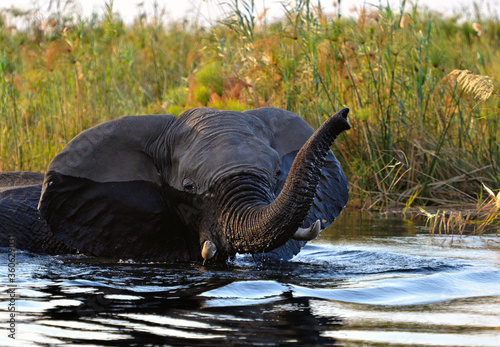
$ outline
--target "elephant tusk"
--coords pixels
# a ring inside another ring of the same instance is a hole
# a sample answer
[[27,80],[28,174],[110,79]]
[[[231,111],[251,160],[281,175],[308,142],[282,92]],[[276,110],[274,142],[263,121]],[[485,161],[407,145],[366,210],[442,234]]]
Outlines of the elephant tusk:
[[310,227],[306,229],[304,228],[299,228],[295,233],[292,238],[298,241],[308,241],[312,240],[318,236],[321,230],[321,228],[320,230],[321,225],[319,218],[317,221],[313,223]]
[[205,262],[205,261],[213,258],[215,255],[217,251],[217,247],[215,245],[212,241],[205,241],[203,245],[201,253],[203,260],[204,258],[203,266]]

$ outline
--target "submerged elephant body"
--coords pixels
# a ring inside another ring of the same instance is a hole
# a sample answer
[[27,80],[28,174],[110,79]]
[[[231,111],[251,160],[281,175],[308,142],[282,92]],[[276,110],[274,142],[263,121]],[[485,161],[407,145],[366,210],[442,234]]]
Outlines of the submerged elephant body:
[[38,173],[28,172],[8,172],[4,173],[0,173],[0,247],[14,246],[16,248],[54,254],[61,253],[70,253],[71,249],[58,240],[53,238],[48,225],[40,216],[37,207],[40,196],[44,175]]
[[348,200],[347,182],[337,160],[329,148],[339,133],[350,128],[346,118],[348,110],[344,109],[326,121],[316,132],[300,117],[290,112],[272,108],[263,108],[244,112],[222,111],[199,107],[186,112],[177,118],[171,115],[131,116],[103,123],[85,131],[76,137],[52,160],[41,185],[41,176],[33,173],[18,173],[17,183],[12,183],[15,173],[4,173],[12,178],[0,180],[0,217],[4,219],[0,231],[0,246],[4,246],[9,233],[19,240],[18,247],[37,252],[59,253],[77,251],[98,256],[163,261],[186,261],[208,259],[224,260],[237,253],[250,253],[262,258],[289,259],[298,252],[306,241],[313,238],[336,218]]

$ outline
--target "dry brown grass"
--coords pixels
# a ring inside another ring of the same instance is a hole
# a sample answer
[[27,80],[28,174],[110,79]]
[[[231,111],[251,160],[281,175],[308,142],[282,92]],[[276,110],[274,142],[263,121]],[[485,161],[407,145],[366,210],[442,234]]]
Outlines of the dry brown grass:
[[431,234],[457,234],[461,235],[467,232],[474,235],[480,235],[486,232],[496,231],[500,234],[500,191],[496,196],[488,186],[483,185],[484,189],[488,193],[488,197],[473,210],[469,211],[453,211],[439,210],[433,214],[422,208],[419,209],[426,218],[426,227]]

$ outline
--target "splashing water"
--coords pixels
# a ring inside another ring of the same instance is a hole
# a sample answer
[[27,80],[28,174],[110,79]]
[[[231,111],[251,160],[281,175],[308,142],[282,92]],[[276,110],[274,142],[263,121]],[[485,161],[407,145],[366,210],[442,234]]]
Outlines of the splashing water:
[[[17,252],[15,262],[15,283],[10,283],[8,265],[3,265],[0,272],[2,298],[9,298],[9,290],[15,284],[15,340],[8,336],[9,305],[6,299],[0,305],[1,324],[0,346],[67,345],[217,345],[222,343],[232,345],[330,345],[347,342],[352,345],[388,344],[409,345],[497,346],[500,339],[500,247],[497,236],[489,235],[478,237],[433,237],[421,232],[418,224],[395,217],[345,214],[313,242],[308,244],[293,261],[286,263],[257,263],[249,256],[239,256],[230,264],[201,266],[197,264],[148,264],[78,256],[48,256]],[[1,264],[9,263],[8,252],[0,253]]]

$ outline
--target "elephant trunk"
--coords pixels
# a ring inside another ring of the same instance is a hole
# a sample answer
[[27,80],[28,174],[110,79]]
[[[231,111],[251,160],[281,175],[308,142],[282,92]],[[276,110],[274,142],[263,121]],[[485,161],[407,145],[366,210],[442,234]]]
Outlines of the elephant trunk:
[[231,185],[235,187],[225,200],[226,213],[220,216],[226,232],[226,247],[230,253],[251,253],[268,252],[285,244],[296,232],[307,215],[315,196],[320,177],[320,173],[331,145],[339,134],[351,128],[347,120],[348,109],[344,108],[328,119],[310,138],[301,148],[294,161],[282,191],[274,201],[268,189],[256,188],[265,186],[265,182],[259,182],[259,178],[247,179],[235,177]]

